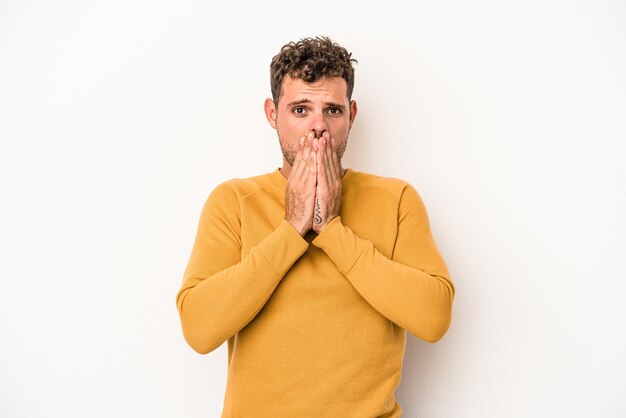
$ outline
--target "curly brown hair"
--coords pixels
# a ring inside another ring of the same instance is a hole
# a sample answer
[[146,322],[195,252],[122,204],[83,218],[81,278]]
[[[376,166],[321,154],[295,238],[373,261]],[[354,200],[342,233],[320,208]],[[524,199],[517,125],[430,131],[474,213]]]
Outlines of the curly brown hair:
[[351,100],[354,83],[354,69],[351,62],[358,63],[345,48],[332,41],[326,36],[312,38],[304,38],[297,42],[290,42],[282,47],[279,53],[273,57],[270,67],[271,89],[273,100],[276,106],[281,95],[282,82],[285,76],[301,79],[306,82],[314,82],[324,77],[341,77],[347,82],[347,98]]

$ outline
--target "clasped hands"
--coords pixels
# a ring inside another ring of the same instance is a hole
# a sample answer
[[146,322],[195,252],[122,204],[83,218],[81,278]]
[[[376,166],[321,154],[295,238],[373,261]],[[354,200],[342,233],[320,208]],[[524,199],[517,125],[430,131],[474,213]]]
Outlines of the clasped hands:
[[304,237],[308,231],[312,230],[319,234],[330,221],[339,215],[342,197],[342,188],[340,167],[336,154],[334,137],[331,141],[328,131],[324,131],[320,138],[315,138],[314,131],[309,131],[306,136],[300,137],[296,156],[288,178],[285,193],[285,219]]

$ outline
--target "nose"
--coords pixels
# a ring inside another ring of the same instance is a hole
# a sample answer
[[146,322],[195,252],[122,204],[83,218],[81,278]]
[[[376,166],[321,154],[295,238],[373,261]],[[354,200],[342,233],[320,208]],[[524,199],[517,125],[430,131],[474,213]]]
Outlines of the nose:
[[325,131],[327,131],[328,127],[325,120],[323,115],[321,114],[316,114],[312,120],[311,121],[310,130],[314,131],[316,139],[317,138],[321,138],[321,137]]
[[315,137],[316,138],[318,139],[322,137],[322,136],[325,131],[326,130],[321,131],[315,130],[317,129],[312,129],[314,133]]

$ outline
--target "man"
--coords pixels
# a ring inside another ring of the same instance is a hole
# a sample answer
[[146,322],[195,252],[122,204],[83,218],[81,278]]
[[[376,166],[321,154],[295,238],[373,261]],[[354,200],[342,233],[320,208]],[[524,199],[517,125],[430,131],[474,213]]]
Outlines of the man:
[[203,207],[193,248],[176,301],[186,342],[198,353],[207,354],[228,340],[228,373],[222,417],[399,417],[403,412],[394,395],[401,378],[407,330],[417,337],[430,342],[439,341],[449,328],[455,289],[447,268],[432,238],[426,210],[418,192],[405,181],[342,168],[341,161],[358,106],[351,98],[354,79],[351,54],[326,37],[305,39],[285,45],[270,65],[272,98],[265,101],[265,114],[271,126],[276,129],[283,155],[283,167],[255,177],[231,179],[216,186]]

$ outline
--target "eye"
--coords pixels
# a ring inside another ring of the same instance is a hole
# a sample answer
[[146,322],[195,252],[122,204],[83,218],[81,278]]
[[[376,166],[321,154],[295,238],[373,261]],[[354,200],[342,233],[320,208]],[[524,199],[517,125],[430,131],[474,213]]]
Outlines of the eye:
[[338,115],[341,114],[341,109],[334,107],[332,107],[328,109],[328,112],[334,115]]
[[302,114],[304,114],[305,108],[303,107],[297,106],[299,107],[294,107],[292,110],[293,113],[301,115]]

